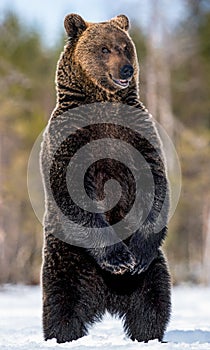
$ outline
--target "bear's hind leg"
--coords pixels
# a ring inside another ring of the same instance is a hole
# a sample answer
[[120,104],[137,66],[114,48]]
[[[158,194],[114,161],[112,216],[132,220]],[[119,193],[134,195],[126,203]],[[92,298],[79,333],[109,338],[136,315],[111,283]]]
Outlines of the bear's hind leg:
[[75,310],[74,301],[68,294],[66,295],[58,290],[48,295],[45,299],[43,303],[43,322],[44,340],[55,338],[58,343],[63,343],[69,341],[76,340],[82,337],[87,334],[87,321],[91,321],[86,316],[86,320],[82,319],[82,316]]
[[59,264],[59,258],[56,262],[56,253],[53,257],[48,255],[45,259],[43,267],[42,276],[43,281],[42,285],[43,293],[43,328],[45,340],[56,338],[58,343],[63,343],[79,339],[88,333],[88,326],[99,320],[105,311],[103,303],[104,298],[103,293],[103,289],[101,286],[101,281],[93,264],[88,259],[82,258],[76,253],[77,249],[75,247],[73,252],[69,252],[67,262],[63,256],[62,263]]
[[170,318],[171,306],[171,289],[170,278],[167,266],[164,257],[160,251],[159,257],[155,259],[146,272],[139,276],[139,287],[132,294],[129,299],[128,306],[124,318],[124,328],[127,334],[132,340],[136,340],[140,342],[147,342],[153,339],[163,340],[164,333]]

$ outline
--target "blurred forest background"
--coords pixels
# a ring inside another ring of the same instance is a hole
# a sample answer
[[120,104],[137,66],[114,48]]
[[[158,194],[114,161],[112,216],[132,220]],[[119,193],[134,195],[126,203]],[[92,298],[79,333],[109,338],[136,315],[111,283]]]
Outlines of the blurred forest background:
[[[153,115],[165,128],[175,144],[181,164],[183,179],[181,197],[174,216],[169,225],[169,234],[165,247],[168,257],[174,283],[186,281],[210,284],[210,5],[208,1],[186,0],[186,17],[174,28],[173,33],[168,31],[167,19],[158,7],[158,1],[154,1],[149,28],[146,32],[134,21],[130,33],[136,44],[141,69],[140,78],[140,89],[141,99]],[[49,47],[44,44],[41,32],[24,26],[15,13],[7,12],[2,18],[0,25],[0,174],[0,283],[21,283],[34,284],[39,283],[42,243],[42,228],[34,213],[29,200],[27,189],[27,164],[31,149],[36,138],[45,126],[55,103],[54,75],[57,61],[65,40],[61,37],[59,43]]]

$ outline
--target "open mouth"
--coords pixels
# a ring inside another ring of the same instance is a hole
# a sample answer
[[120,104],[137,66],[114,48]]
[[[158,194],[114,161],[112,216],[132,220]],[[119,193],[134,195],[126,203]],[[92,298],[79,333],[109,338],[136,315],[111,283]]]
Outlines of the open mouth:
[[115,79],[115,78],[110,75],[110,77],[112,80],[116,85],[121,87],[122,88],[127,88],[129,85],[130,80]]

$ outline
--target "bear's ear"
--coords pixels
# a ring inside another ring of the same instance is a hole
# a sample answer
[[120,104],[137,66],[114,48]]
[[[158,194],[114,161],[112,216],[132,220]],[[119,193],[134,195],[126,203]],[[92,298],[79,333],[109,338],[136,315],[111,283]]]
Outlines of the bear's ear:
[[73,38],[71,39],[77,38],[81,35],[84,30],[86,30],[87,26],[86,22],[84,21],[82,17],[76,14],[70,14],[66,16],[64,20],[64,26],[68,37]]
[[119,15],[112,19],[111,20],[110,22],[116,25],[120,28],[126,31],[128,31],[129,27],[130,26],[128,17],[124,15]]

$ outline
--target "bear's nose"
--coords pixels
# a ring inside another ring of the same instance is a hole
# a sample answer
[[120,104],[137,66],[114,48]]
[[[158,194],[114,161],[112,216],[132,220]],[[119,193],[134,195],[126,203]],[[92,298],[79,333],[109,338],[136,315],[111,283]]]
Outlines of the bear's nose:
[[134,72],[134,70],[132,66],[128,64],[124,65],[120,70],[120,78],[123,79],[127,80],[127,79],[131,78]]

